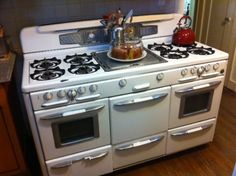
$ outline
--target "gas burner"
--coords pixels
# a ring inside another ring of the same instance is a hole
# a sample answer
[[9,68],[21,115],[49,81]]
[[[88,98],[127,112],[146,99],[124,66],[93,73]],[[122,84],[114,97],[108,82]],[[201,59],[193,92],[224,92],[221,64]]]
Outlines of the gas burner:
[[30,77],[34,80],[42,81],[55,79],[60,77],[61,76],[65,74],[65,70],[63,69],[61,69],[58,67],[52,69],[36,70],[35,70],[33,74],[30,74]]
[[190,55],[186,52],[188,51],[181,51],[178,49],[176,50],[169,50],[161,51],[160,55],[163,57],[170,59],[179,59],[186,58]]
[[95,72],[100,69],[100,66],[97,64],[91,63],[87,63],[89,64],[77,65],[71,65],[71,66],[68,70],[69,72],[73,74],[78,74],[76,75],[81,74],[87,74]]
[[194,44],[184,46],[173,44],[173,45],[178,47],[189,48],[189,47],[193,48],[197,46],[197,43],[192,43]]
[[161,52],[166,50],[170,50],[174,47],[170,44],[166,44],[164,43],[160,44],[154,43],[155,44],[150,44],[148,45],[148,49],[157,51],[161,51]]
[[216,51],[211,48],[207,48],[202,46],[200,47],[191,47],[187,48],[187,52],[192,53],[190,54],[201,55],[211,55],[215,53],[215,52]]
[[49,69],[53,69],[61,63],[61,60],[60,60],[55,57],[51,58],[45,59],[47,58],[45,58],[41,60],[34,60],[34,62],[29,65],[33,68],[34,68],[42,70]]
[[72,55],[71,56],[69,55],[68,54],[64,60],[64,62],[69,63],[73,65],[83,65],[88,63],[92,60],[92,56],[91,55],[87,55],[86,53],[82,54],[78,54]]

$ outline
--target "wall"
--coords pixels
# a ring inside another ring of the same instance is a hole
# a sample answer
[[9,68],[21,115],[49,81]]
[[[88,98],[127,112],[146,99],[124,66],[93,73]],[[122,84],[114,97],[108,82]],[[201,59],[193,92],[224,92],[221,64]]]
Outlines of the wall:
[[132,8],[134,9],[134,15],[153,14],[158,14],[175,12],[178,8],[178,0],[113,0],[0,0],[0,22],[5,28],[11,42],[12,47],[19,52],[21,51],[20,47],[19,36],[20,31],[23,27],[39,25],[45,24],[56,23],[89,19],[96,19],[107,13],[112,12],[116,10],[120,7],[123,12],[126,13]]

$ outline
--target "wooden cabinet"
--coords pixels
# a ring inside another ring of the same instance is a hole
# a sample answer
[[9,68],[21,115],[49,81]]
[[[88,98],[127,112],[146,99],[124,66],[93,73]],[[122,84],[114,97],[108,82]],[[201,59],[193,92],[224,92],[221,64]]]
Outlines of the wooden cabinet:
[[26,172],[26,169],[25,164],[21,150],[17,136],[16,130],[13,121],[12,112],[11,114],[10,105],[8,99],[8,94],[7,90],[9,90],[9,84],[0,84],[0,176],[4,175],[9,175],[22,174]]

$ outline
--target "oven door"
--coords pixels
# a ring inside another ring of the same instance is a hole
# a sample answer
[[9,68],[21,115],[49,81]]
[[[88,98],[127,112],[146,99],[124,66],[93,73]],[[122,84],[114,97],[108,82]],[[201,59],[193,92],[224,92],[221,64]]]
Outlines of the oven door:
[[223,84],[224,79],[222,75],[220,77],[203,80],[190,83],[183,84],[177,85],[172,86],[171,98],[170,119],[169,124],[169,128],[172,128],[204,120],[212,118],[217,116],[220,103]]
[[63,107],[35,112],[36,116],[38,130],[45,155],[45,157],[47,160],[74,153],[106,145],[110,143],[109,120],[108,103],[107,99],[97,101]]

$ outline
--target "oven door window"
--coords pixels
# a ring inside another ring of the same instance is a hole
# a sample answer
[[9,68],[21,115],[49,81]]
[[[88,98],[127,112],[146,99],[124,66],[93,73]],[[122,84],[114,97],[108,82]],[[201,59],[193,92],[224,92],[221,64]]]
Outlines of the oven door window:
[[180,109],[179,118],[183,118],[198,114],[203,113],[210,111],[214,89],[206,91],[192,94],[187,94],[182,96],[181,99]]
[[64,147],[65,146],[75,144],[86,141],[94,139],[99,137],[98,117],[98,115],[93,115],[95,116],[90,116],[67,121],[67,120],[52,123],[52,127],[54,138],[56,148]]

